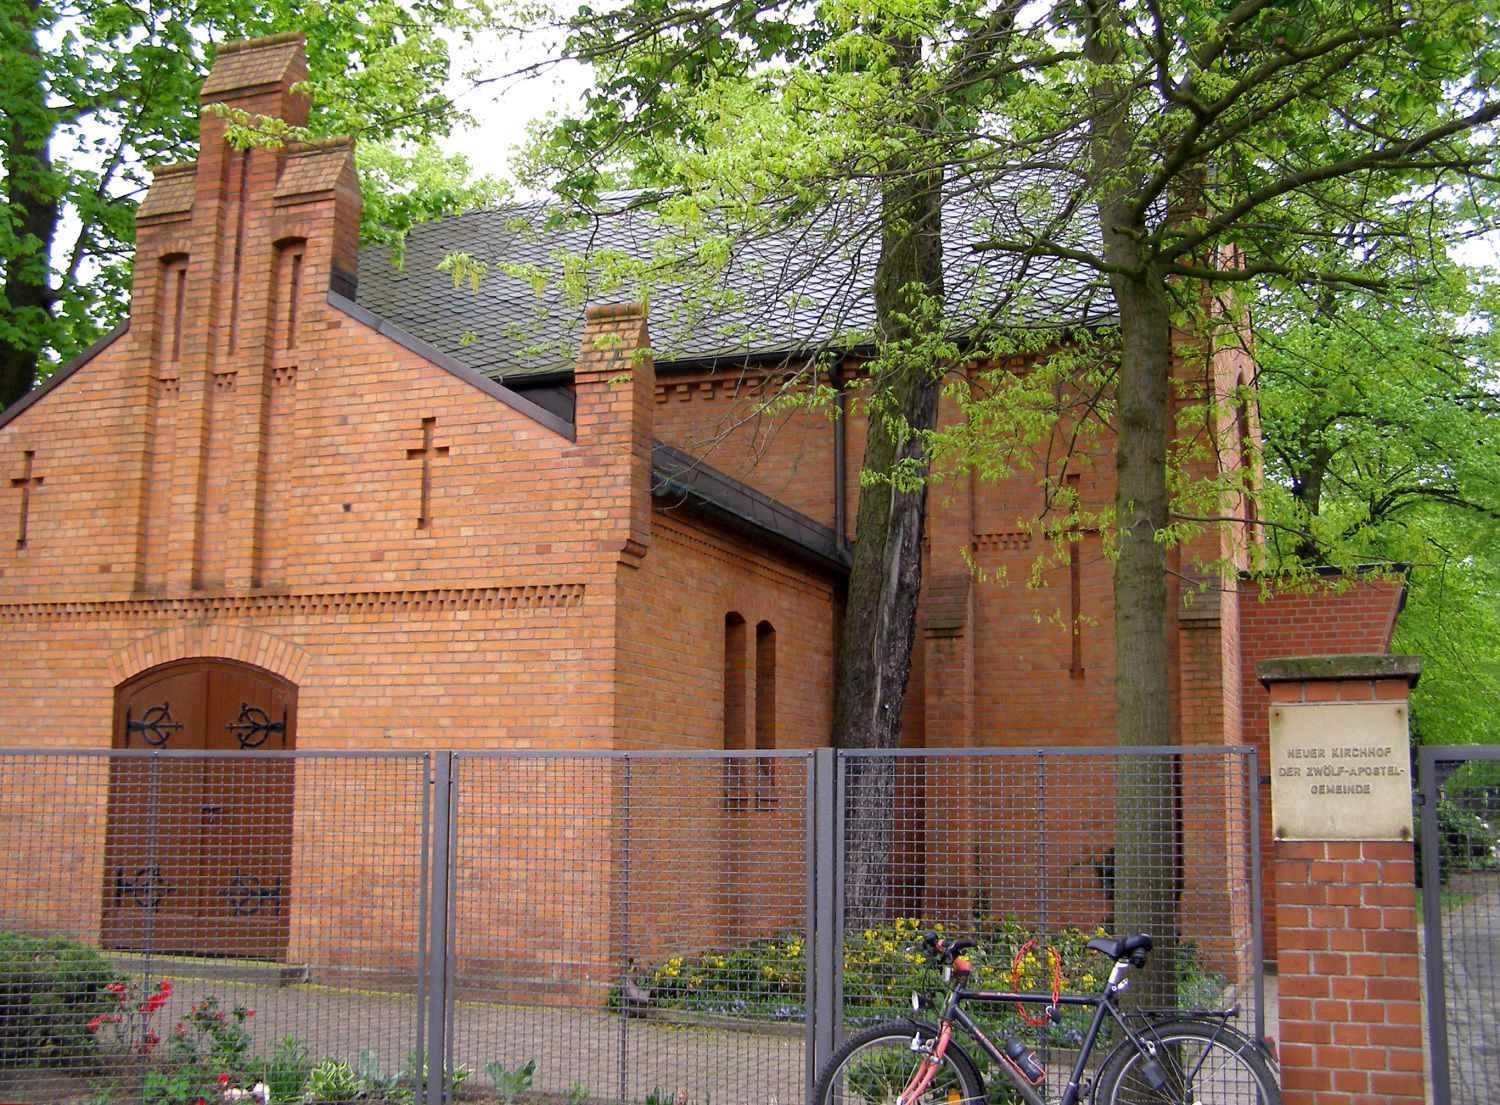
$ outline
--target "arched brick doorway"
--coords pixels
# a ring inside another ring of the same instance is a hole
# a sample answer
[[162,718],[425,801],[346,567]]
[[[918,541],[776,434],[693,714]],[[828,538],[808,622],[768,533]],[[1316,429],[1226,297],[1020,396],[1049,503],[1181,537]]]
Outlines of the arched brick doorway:
[[[296,686],[264,669],[224,659],[189,659],[150,669],[116,688],[113,746],[117,748],[159,750],[168,755],[120,759],[112,765],[102,926],[103,943],[111,948],[279,959],[284,956],[288,932],[294,765],[290,759],[265,755],[295,746]],[[215,757],[176,758],[178,751],[211,751]]]

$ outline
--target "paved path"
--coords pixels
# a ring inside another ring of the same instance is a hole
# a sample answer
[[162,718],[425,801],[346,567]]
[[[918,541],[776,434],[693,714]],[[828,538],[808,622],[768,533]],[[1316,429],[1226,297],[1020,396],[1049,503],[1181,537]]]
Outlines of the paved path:
[[[453,1043],[454,1063],[468,1065],[480,1084],[487,1063],[497,1062],[511,1071],[534,1059],[533,1089],[562,1096],[587,1090],[590,1098],[678,1105],[800,1105],[804,1095],[803,1036],[800,1026],[749,1032],[642,1020],[591,1009],[541,1007],[460,1001],[455,1009]],[[295,1033],[313,1058],[331,1057],[354,1063],[362,1051],[370,1051],[385,1073],[398,1072],[419,1039],[418,1010],[414,996],[302,984],[284,987],[178,977],[170,1000],[158,1016],[157,1031],[164,1034],[196,1002],[212,994],[225,1010],[241,1003],[255,1010],[249,1022],[257,1052],[268,1053],[285,1033]]]
[[1500,872],[1457,873],[1446,887],[1449,894],[1474,894],[1469,900],[1448,909],[1443,917],[1444,965],[1452,1105],[1497,1105],[1500,1101]]

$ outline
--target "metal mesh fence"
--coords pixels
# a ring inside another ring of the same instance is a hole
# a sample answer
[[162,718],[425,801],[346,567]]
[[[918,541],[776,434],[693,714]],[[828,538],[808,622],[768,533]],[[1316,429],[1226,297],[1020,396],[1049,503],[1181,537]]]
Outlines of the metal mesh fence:
[[575,1100],[714,1105],[799,1101],[803,1093],[807,923],[807,787],[810,756],[631,755],[593,758],[461,755],[455,770],[454,1010],[450,1038],[454,1060],[476,1070],[479,1083],[499,1092],[524,1081],[532,1091]]
[[395,1073],[419,1042],[429,823],[426,755],[364,757],[267,753],[6,754],[0,757],[8,856],[0,875],[0,1100],[36,1102],[219,1100],[225,1088],[282,1087],[325,1058]]
[[1170,749],[1126,756],[1110,750],[878,755],[815,753],[19,753],[0,756],[9,848],[0,872],[0,1100],[35,1102],[225,1100],[224,1088],[335,1100],[340,1077],[372,1101],[449,1100],[448,1088],[420,1083],[426,1055],[440,1055],[462,1101],[551,1104],[734,1105],[800,1102],[836,1030],[882,1019],[931,981],[906,947],[938,924],[985,943],[981,974],[1008,987],[1015,950],[1035,939],[1019,966],[1021,983],[1047,985],[1053,948],[1065,989],[1096,991],[1108,966],[1080,948],[1094,931],[1150,931],[1159,941],[1157,1003],[1240,1004],[1253,1024],[1258,953],[1249,752]]
[[1428,1013],[1433,1029],[1434,1080],[1438,1098],[1456,1105],[1485,1105],[1500,1100],[1500,748],[1424,749],[1423,788],[1431,799],[1424,808],[1422,841],[1428,970]]
[[[905,1005],[913,987],[935,990],[934,974],[906,950],[916,934],[933,928],[979,940],[974,987],[1097,994],[1109,972],[1109,961],[1083,947],[1092,936],[1148,932],[1156,942],[1149,968],[1131,978],[1137,1002],[1154,1007],[1219,1008],[1237,1004],[1246,1033],[1261,1033],[1255,839],[1250,802],[1253,762],[1247,751],[1162,749],[1137,754],[1105,749],[855,756],[844,759],[845,837],[843,1010],[846,1025],[884,1020]],[[1060,1025],[1030,1026],[1013,1004],[972,1007],[969,1012],[1050,1052],[1077,1043],[1087,1014],[1068,1014]]]

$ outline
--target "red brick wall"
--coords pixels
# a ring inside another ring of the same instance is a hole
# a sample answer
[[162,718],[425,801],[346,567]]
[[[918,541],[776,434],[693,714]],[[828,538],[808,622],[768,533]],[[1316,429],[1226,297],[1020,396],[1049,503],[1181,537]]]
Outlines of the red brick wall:
[[[336,144],[300,152],[225,153],[217,116],[207,115],[199,166],[163,173],[143,208],[130,331],[0,424],[0,455],[8,467],[30,453],[39,482],[28,504],[26,544],[0,540],[0,648],[15,661],[0,672],[0,715],[13,743],[64,748],[110,745],[115,688],[138,672],[182,658],[223,657],[261,666],[297,684],[299,749],[708,747],[722,720],[722,656],[692,635],[736,604],[751,623],[771,621],[782,653],[775,702],[782,742],[806,747],[827,737],[833,581],[703,525],[655,513],[648,484],[655,399],[641,311],[623,306],[591,310],[578,367],[576,439],[490,383],[441,366],[328,300],[333,266],[348,262],[359,216],[350,149]],[[324,964],[358,958],[368,919],[369,864],[340,856],[317,826],[359,822],[360,795],[334,785],[298,792],[291,957]],[[599,870],[561,860],[574,843],[550,825],[519,835],[519,817],[464,871],[475,887],[503,886],[520,861],[553,857],[552,921],[610,915]],[[102,789],[74,822],[91,828],[78,853],[86,869],[49,915],[98,919],[102,880],[90,869],[105,827]],[[614,792],[573,795],[580,814],[607,821]],[[295,114],[295,97],[284,91],[250,105]],[[519,929],[486,938],[519,944]]]
[[[1304,587],[1263,588],[1252,582],[1242,582],[1238,603],[1241,658],[1238,690],[1241,706],[1241,742],[1258,748],[1261,779],[1258,783],[1261,832],[1262,884],[1267,890],[1265,907],[1267,919],[1275,908],[1269,774],[1269,693],[1255,678],[1256,665],[1264,660],[1303,655],[1381,653],[1388,651],[1404,592],[1401,581],[1371,574],[1350,579],[1330,578],[1316,580]],[[1269,960],[1276,955],[1276,926],[1266,925],[1266,955]]]
[[[834,421],[830,406],[775,405],[777,386],[785,386],[783,377],[754,371],[725,371],[714,373],[699,372],[675,373],[656,382],[656,436],[827,526],[834,525]],[[800,384],[790,389],[792,399],[806,399],[810,390]]]
[[[1369,1105],[1424,1100],[1420,966],[1413,844],[1408,841],[1343,840],[1339,841],[1277,841],[1273,848],[1274,924],[1268,926],[1278,965],[1282,1081],[1286,1105]],[[1311,681],[1295,680],[1270,684],[1263,696],[1273,703],[1359,702],[1406,702],[1409,678],[1343,678]]]
[[1274,872],[1279,898],[1274,912],[1279,940],[1280,1053],[1286,1105],[1371,1105],[1424,1099],[1421,1001],[1412,846],[1401,842],[1318,842],[1284,842],[1277,845]]

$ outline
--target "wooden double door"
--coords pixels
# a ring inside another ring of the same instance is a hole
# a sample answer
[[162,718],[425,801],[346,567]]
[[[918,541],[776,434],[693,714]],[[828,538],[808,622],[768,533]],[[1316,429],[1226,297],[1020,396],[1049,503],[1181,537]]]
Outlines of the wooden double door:
[[210,757],[120,757],[111,764],[102,936],[106,947],[271,959],[284,959],[288,934],[295,765],[290,758],[265,755],[294,748],[296,686],[267,671],[226,660],[204,659],[175,663],[143,673],[116,689],[114,744],[116,748],[219,753]]

